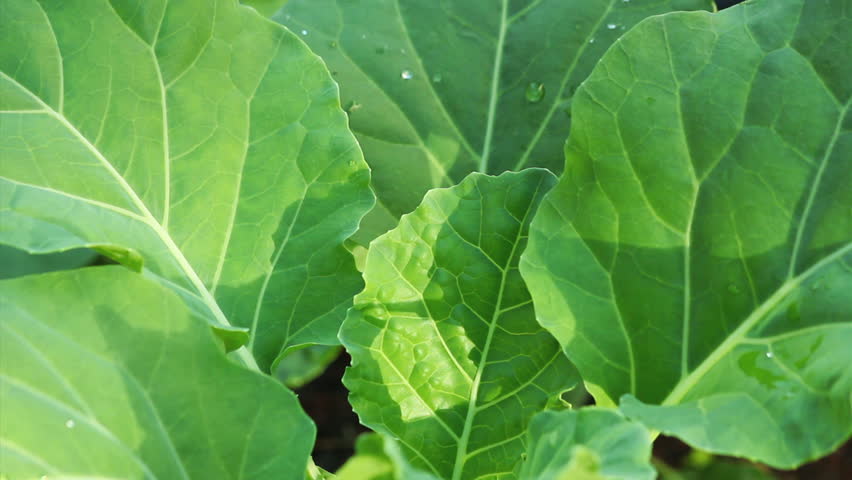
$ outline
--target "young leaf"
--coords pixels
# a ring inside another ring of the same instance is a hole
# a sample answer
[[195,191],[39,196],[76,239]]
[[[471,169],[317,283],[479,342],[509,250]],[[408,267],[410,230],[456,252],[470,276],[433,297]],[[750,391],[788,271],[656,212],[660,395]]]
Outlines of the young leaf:
[[647,428],[637,423],[629,421],[616,411],[590,407],[577,410],[558,412],[542,412],[535,416],[529,426],[528,438],[529,450],[519,476],[521,480],[553,479],[558,480],[655,480],[656,472],[650,464],[651,452],[651,438]]
[[342,242],[356,229],[360,217],[372,206],[368,170],[339,106],[336,87],[322,63],[295,36],[233,0],[124,2],[85,0],[40,3],[33,0],[0,0],[0,158],[0,221],[15,228],[0,230],[0,241],[37,253],[94,245],[120,261],[144,267],[181,294],[196,296],[205,304],[212,322],[251,328],[249,348],[263,369],[267,369],[285,348],[306,343],[332,343],[344,312],[362,283]]
[[366,290],[357,296],[339,335],[353,360],[343,379],[350,392],[350,401],[364,424],[397,440],[410,463],[443,479],[454,479],[510,474],[525,450],[524,432],[531,415],[558,403],[559,394],[575,385],[577,375],[553,338],[536,323],[530,297],[517,269],[518,258],[525,246],[529,222],[544,193],[555,183],[555,177],[545,170],[534,169],[493,177],[474,173],[454,188],[432,190],[414,212],[402,218],[398,227],[371,243],[365,271]]
[[119,267],[100,267],[0,281],[0,400],[0,476],[7,478],[58,478],[64,475],[75,478],[246,479],[302,479],[315,434],[314,425],[301,409],[294,395],[273,379],[244,369],[226,358],[203,318],[196,316],[173,291]]
[[273,18],[297,33],[326,61],[340,83],[352,126],[372,168],[379,204],[366,219],[358,238],[365,243],[396,225],[399,216],[414,209],[430,188],[455,185],[470,172],[495,173],[538,165],[558,172],[562,169],[561,152],[570,124],[568,109],[575,87],[584,80],[610,44],[642,18],[674,10],[710,9],[711,0],[626,1],[622,0],[551,0],[512,2],[508,0],[373,0],[365,3],[346,0],[291,0]]
[[706,450],[751,458],[786,469],[828,453],[852,434],[852,376],[848,367],[852,359],[852,273],[852,188],[850,119],[852,115],[852,24],[847,1],[752,1],[718,14],[689,13],[660,16],[643,22],[614,45],[575,97],[573,130],[566,149],[566,170],[557,187],[547,196],[531,228],[530,243],[521,265],[542,324],[554,334],[599,397],[621,398],[625,413]]
[[412,467],[402,453],[398,443],[392,439],[376,433],[368,433],[360,436],[356,442],[356,454],[346,462],[336,474],[336,480],[439,480],[434,475]]

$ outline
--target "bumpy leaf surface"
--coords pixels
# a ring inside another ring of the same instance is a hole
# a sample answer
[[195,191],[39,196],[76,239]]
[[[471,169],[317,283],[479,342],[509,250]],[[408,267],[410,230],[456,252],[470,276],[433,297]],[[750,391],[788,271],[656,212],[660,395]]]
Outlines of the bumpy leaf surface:
[[495,173],[542,165],[557,173],[562,167],[562,149],[569,127],[568,104],[577,85],[584,80],[610,44],[642,18],[672,10],[710,8],[710,0],[520,0],[458,0],[436,1],[408,0],[292,0],[273,18],[299,34],[328,64],[340,85],[352,126],[372,168],[379,204],[365,221],[359,239],[366,242],[395,225],[399,216],[416,208],[427,189],[455,185],[470,172]]
[[359,219],[371,206],[367,168],[338,103],[337,89],[323,65],[295,36],[233,0],[200,1],[0,0],[0,224],[0,241],[37,253],[83,246],[100,246],[125,264],[143,266],[177,291],[201,299],[214,323],[252,328],[251,351],[265,370],[287,346],[311,342],[335,343],[336,330],[361,282],[341,242],[356,229]]
[[166,288],[121,267],[101,267],[0,281],[0,406],[0,477],[14,479],[60,478],[173,479],[302,479],[314,437],[314,426],[301,409],[294,395],[272,378],[248,371],[227,359],[204,319],[192,313],[178,296]]
[[791,467],[829,452],[852,433],[852,295],[852,161],[852,21],[849,1],[754,1],[717,14],[695,13],[666,15],[645,21],[615,44],[574,98],[574,126],[566,150],[566,170],[557,187],[546,198],[532,226],[530,244],[521,265],[542,323],[557,337],[586,380],[598,387],[598,398],[631,395],[622,402],[627,414],[707,450],[753,458],[780,467]]
[[543,412],[535,416],[530,424],[528,435],[529,451],[520,473],[521,480],[551,479],[556,480],[655,480],[656,472],[650,464],[651,452],[651,440],[649,431],[638,423],[629,421],[616,411],[591,407],[578,410],[558,412]]
[[525,429],[532,414],[558,403],[558,395],[576,383],[576,373],[555,341],[536,321],[529,294],[516,266],[526,243],[528,225],[543,195],[555,182],[555,177],[545,170],[532,169],[519,173],[508,173],[495,177],[474,173],[454,188],[432,190],[414,212],[403,217],[398,227],[371,243],[365,273],[366,290],[358,295],[341,330],[341,340],[354,360],[344,377],[352,405],[365,425],[396,438],[411,464],[444,479],[512,478],[512,471],[525,449]]

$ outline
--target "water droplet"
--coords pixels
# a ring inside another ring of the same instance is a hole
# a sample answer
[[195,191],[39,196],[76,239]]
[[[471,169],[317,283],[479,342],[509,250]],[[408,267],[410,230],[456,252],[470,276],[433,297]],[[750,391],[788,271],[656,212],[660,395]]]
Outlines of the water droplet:
[[609,23],[608,25],[607,23],[607,28],[611,30],[617,29],[618,25],[613,23]]
[[357,164],[358,163],[354,160],[349,160],[348,163],[349,167],[355,167]]
[[338,44],[337,41],[336,41],[333,40],[329,42],[329,47],[333,48],[337,48]]
[[589,42],[590,44],[595,43],[595,39],[594,37],[590,39]]
[[527,101],[531,103],[537,103],[541,101],[544,97],[546,92],[544,84],[537,82],[531,82],[527,87],[525,91],[525,96]]
[[361,37],[362,39],[366,39],[367,38],[367,34],[362,34]]
[[400,49],[400,53],[405,54],[406,54],[406,49],[402,48],[404,49]]
[[387,46],[385,45],[381,45],[376,47],[375,52],[378,54],[384,54],[387,50]]
[[308,30],[302,29],[300,33],[304,36],[308,35]]
[[407,69],[402,71],[400,75],[402,79],[407,80],[408,80],[412,79],[414,75],[412,71],[411,71]]
[[[737,285],[732,283],[728,285],[728,291],[733,294],[738,294],[740,293],[740,289]],[[653,100],[652,97],[647,97],[652,100]],[[648,103],[652,103],[654,102],[650,102]]]
[[622,0],[624,4],[625,3],[629,3],[631,1],[629,0]]
[[441,83],[442,79],[442,75],[439,73],[437,73],[433,75],[432,78],[433,83]]
[[75,427],[75,421],[72,419],[68,419],[65,423],[66,428],[68,428],[70,429]]
[[773,358],[774,356],[774,354],[770,351],[768,352],[766,352],[765,356],[768,358]]

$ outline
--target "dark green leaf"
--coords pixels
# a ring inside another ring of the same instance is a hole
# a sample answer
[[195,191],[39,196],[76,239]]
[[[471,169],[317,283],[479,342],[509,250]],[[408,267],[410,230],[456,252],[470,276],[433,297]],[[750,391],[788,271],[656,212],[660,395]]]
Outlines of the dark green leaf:
[[852,99],[852,12],[848,1],[753,1],[717,14],[685,13],[657,17],[643,22],[613,46],[575,97],[573,108],[575,121],[566,150],[566,170],[557,187],[547,196],[532,226],[530,245],[521,264],[541,322],[555,335],[600,399],[625,397],[622,406],[626,414],[706,450],[751,458],[787,469],[830,452],[852,434],[852,222]]
[[470,172],[496,173],[540,165],[558,173],[562,167],[561,152],[571,122],[567,111],[575,88],[583,81],[612,42],[641,19],[674,10],[710,9],[710,0],[519,0],[458,0],[434,1],[412,0],[292,0],[273,18],[300,35],[328,64],[340,84],[350,120],[373,171],[373,184],[380,202],[363,224],[358,239],[364,244],[395,225],[400,215],[415,209],[428,189],[455,185]]

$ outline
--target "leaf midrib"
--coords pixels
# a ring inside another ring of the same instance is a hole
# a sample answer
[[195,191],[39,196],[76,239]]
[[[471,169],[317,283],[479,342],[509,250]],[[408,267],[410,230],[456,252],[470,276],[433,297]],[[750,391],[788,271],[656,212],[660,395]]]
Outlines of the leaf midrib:
[[482,373],[487,365],[488,355],[495,330],[500,316],[503,312],[502,306],[503,296],[506,286],[508,273],[511,269],[511,263],[523,236],[528,217],[535,208],[537,197],[546,176],[542,175],[532,195],[527,209],[519,223],[517,234],[505,266],[502,270],[500,283],[497,298],[478,366],[471,387],[464,427],[458,444],[452,477],[452,480],[460,480],[464,468],[469,440],[473,425],[473,420],[479,411],[476,404]]
[[486,123],[486,130],[483,145],[483,149],[480,158],[479,171],[483,173],[488,173],[488,161],[490,156],[492,139],[499,95],[500,74],[502,66],[502,62],[507,26],[507,20],[508,0],[502,0],[501,5],[501,15],[495,54],[494,67],[492,73],[491,86],[488,111]]

